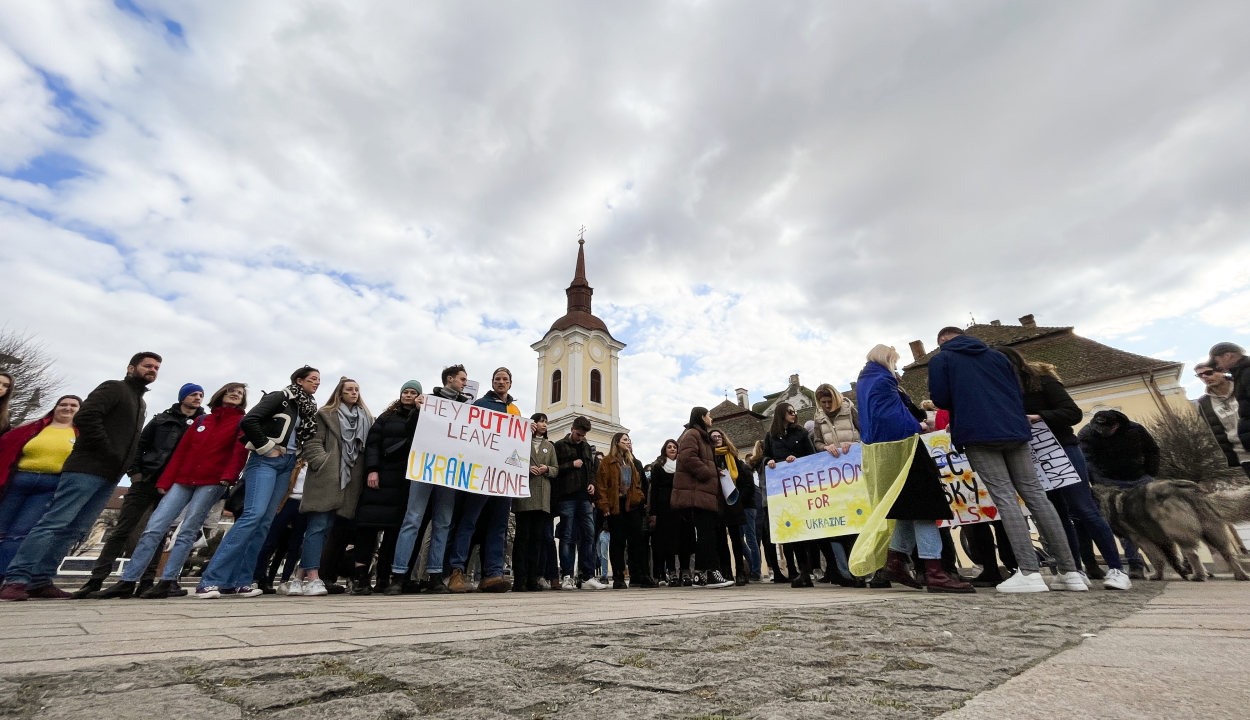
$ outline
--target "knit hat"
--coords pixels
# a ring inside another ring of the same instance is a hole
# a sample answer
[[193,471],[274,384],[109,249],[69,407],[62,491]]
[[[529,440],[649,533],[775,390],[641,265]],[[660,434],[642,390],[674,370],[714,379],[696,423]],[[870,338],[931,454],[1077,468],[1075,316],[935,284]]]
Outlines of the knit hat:
[[203,394],[205,390],[200,386],[193,383],[185,383],[180,389],[178,395],[178,400],[180,403],[189,395],[196,392]]
[[415,390],[420,395],[424,393],[420,382],[415,380],[411,380],[404,383],[401,387],[401,395],[404,390],[411,389]]

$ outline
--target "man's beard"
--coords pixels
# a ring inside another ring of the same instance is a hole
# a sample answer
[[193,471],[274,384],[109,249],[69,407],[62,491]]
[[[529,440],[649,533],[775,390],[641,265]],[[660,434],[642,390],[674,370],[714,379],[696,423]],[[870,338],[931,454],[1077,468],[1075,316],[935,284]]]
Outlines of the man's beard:
[[150,384],[155,381],[156,378],[154,374],[151,378],[146,377],[138,371],[136,371],[130,376],[145,386]]

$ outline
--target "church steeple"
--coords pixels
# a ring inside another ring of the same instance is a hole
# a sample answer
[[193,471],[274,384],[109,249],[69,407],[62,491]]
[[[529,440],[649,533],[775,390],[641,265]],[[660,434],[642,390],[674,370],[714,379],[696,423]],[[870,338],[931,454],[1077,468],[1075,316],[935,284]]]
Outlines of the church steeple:
[[552,325],[551,330],[563,330],[576,326],[592,330],[601,330],[611,336],[605,324],[592,313],[592,302],[593,288],[589,285],[586,275],[585,254],[584,250],[585,242],[584,238],[578,238],[579,246],[573,281],[566,290],[567,302],[567,313]]

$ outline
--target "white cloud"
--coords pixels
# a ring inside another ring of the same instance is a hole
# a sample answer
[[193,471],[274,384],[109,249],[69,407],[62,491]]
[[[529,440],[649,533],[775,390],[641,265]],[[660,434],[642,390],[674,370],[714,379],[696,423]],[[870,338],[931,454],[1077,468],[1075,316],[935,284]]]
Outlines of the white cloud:
[[[411,376],[431,384],[441,366],[463,360],[479,377],[501,363],[512,367],[522,407],[529,410],[536,381],[532,344],[562,312],[579,225],[589,225],[588,258],[597,311],[630,346],[621,364],[623,420],[648,449],[677,431],[691,405],[719,403],[726,389],[778,390],[791,372],[846,387],[875,342],[905,346],[947,324],[1035,314],[1040,324],[1075,325],[1084,335],[1125,335],[1193,357],[1205,349],[1152,333],[1159,320],[1196,318],[1244,339],[1250,284],[1250,156],[1246,27],[1250,8],[1234,3],[1196,7],[943,5],[898,10],[874,5],[669,3],[495,5],[317,2],[304,4],[143,2],[144,19],[105,3],[5,3],[0,38],[0,180],[0,254],[7,270],[0,322],[34,331],[51,344],[77,391],[114,374],[133,350],[152,347],[167,357],[159,396],[190,378],[208,385],[238,378],[269,389],[304,362],[358,378],[377,407]],[[82,174],[53,183],[16,179],[20,167],[50,152],[78,158]],[[180,22],[185,40],[169,35],[162,20]]]

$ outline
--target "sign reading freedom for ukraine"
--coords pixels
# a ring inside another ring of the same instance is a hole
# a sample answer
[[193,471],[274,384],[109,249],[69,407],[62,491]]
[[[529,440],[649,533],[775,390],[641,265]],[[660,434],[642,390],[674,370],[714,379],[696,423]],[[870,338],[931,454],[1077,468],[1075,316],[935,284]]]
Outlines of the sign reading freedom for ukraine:
[[527,419],[435,396],[427,395],[414,434],[407,470],[408,479],[480,494],[507,497],[529,497],[530,423]]
[[788,543],[858,533],[871,512],[872,506],[867,488],[861,477],[862,450],[860,444],[852,444],[850,451],[836,458],[824,451],[787,463],[777,461],[775,469],[765,469],[766,475],[770,529],[773,542]]

